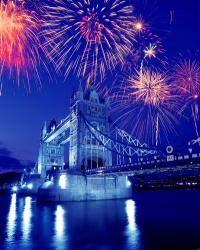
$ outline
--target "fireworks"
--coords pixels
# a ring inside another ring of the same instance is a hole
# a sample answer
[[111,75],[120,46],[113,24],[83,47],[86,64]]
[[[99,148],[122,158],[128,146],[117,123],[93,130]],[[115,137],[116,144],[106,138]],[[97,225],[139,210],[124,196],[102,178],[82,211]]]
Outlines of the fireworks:
[[143,23],[141,22],[136,22],[135,25],[135,29],[138,31],[142,31],[143,29]]
[[199,137],[199,132],[197,123],[199,119],[199,105],[198,100],[199,102],[200,88],[200,63],[194,60],[187,59],[183,59],[175,66],[173,79],[174,81],[174,85],[178,92],[179,93],[181,94],[184,99],[185,104],[183,107],[181,112],[187,112],[189,106],[189,109],[192,115],[195,129],[196,133],[196,136]]
[[170,99],[170,94],[169,87],[166,83],[166,76],[161,74],[157,72],[151,72],[147,70],[142,72],[137,72],[136,77],[131,78],[129,79],[130,85],[132,91],[131,91],[130,95],[134,95],[137,102],[143,102],[145,106],[146,105],[155,106],[160,107],[158,106]]
[[45,6],[46,15],[45,13],[46,21],[43,25],[44,30],[43,34],[45,37],[45,46],[49,52],[51,60],[55,62],[58,69],[64,69],[66,77],[72,70],[77,73],[78,77],[86,77],[91,73],[94,77],[94,81],[99,75],[103,80],[106,70],[112,70],[119,64],[124,62],[125,55],[130,51],[134,37],[135,32],[133,28],[134,17],[133,16],[133,7],[128,5],[126,1],[114,0],[103,0],[100,2],[96,0],[92,1],[88,0],[85,1],[81,0],[55,0],[50,2],[51,6]]
[[200,65],[198,61],[187,59],[183,59],[185,60],[181,60],[178,64],[176,64],[174,71],[174,83],[177,88],[182,94],[187,95],[190,97],[194,97],[196,100],[200,92]]
[[149,24],[145,22],[143,16],[142,18],[140,14],[140,17],[136,19],[134,23],[133,22],[133,27],[135,31],[135,41],[132,45],[131,51],[129,53],[126,57],[126,59],[124,63],[124,65],[122,65],[122,70],[129,73],[133,71],[135,68],[147,66],[152,68],[155,66],[157,69],[158,64],[164,66],[162,65],[166,65],[166,59],[164,55],[164,49],[159,36],[156,35],[151,32],[151,28]]
[[[9,77],[14,75],[20,82],[22,73],[29,82],[29,75],[35,75],[39,78],[39,74],[37,68],[39,64],[44,64],[40,54],[45,54],[55,66],[57,70],[64,71],[65,76],[74,71],[79,78],[86,78],[101,90],[102,95],[113,92],[111,87],[102,84],[107,71],[113,72],[119,64],[126,73],[134,72],[117,90],[111,99],[114,106],[121,114],[116,122],[122,120],[124,127],[131,124],[132,130],[139,138],[148,142],[151,137],[151,144],[158,145],[159,140],[163,134],[167,137],[168,133],[174,131],[174,126],[179,108],[180,100],[174,91],[185,98],[185,104],[182,109],[183,111],[187,105],[191,108],[197,134],[198,135],[197,121],[199,117],[198,105],[200,93],[200,65],[197,61],[184,59],[175,66],[173,73],[173,85],[169,84],[169,78],[164,74],[156,70],[152,71],[151,69],[161,65],[166,65],[166,61],[163,55],[164,50],[159,36],[152,33],[150,26],[146,21],[145,17],[134,18],[133,6],[125,0],[47,0],[45,6],[40,6],[37,11],[42,12],[44,20],[38,20],[35,12],[25,9],[25,1],[0,0],[0,82],[5,71]],[[2,92],[2,87],[0,83],[0,96]],[[135,68],[141,69],[135,72]],[[31,4],[35,5],[35,0]]]
[[133,27],[137,33],[142,33],[140,32],[145,31],[146,27],[146,25],[142,19],[143,18],[139,18],[135,20],[133,24]]
[[156,51],[157,45],[155,44],[151,44],[150,42],[149,46],[144,49],[144,52],[145,56],[143,57],[148,58],[146,57],[150,58],[154,57],[155,59],[156,55]]
[[[9,0],[5,2],[2,0],[0,2],[0,51],[1,73],[1,77],[4,71],[8,71],[10,76],[15,71],[18,79],[18,84],[21,79],[19,79],[21,71],[29,80],[29,70],[35,69],[38,63],[39,59],[39,55],[38,51],[39,43],[36,33],[38,30],[36,19],[34,16],[34,13],[30,13],[23,9],[23,5],[16,5],[13,1]],[[2,85],[1,88],[2,91]]]
[[114,107],[118,110],[121,115],[118,120],[124,122],[123,126],[132,124],[132,132],[140,138],[154,145],[158,145],[159,140],[161,137],[161,135],[165,135],[166,139],[170,132],[175,131],[174,124],[177,122],[176,117],[176,113],[178,113],[179,107],[179,98],[172,93],[171,88],[168,82],[168,77],[164,74],[157,71],[153,72],[144,69],[143,71],[137,71],[134,75],[130,77],[126,83],[121,86],[114,98],[113,103]]

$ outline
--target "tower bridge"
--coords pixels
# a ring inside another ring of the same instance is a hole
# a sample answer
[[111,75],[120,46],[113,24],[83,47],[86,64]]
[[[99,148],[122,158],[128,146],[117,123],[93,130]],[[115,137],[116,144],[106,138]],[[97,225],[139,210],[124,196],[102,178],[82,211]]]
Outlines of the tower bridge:
[[[37,167],[37,171],[45,182],[39,192],[41,199],[56,199],[67,200],[117,198],[121,198],[130,196],[130,189],[127,184],[127,176],[133,175],[139,173],[146,173],[168,171],[178,171],[190,168],[199,169],[200,158],[200,154],[192,152],[192,147],[198,140],[191,141],[189,145],[190,149],[189,154],[182,155],[173,153],[172,146],[169,150],[168,154],[164,151],[153,148],[133,137],[128,133],[114,125],[109,116],[109,100],[100,98],[96,91],[91,85],[85,92],[80,84],[78,91],[71,96],[70,105],[70,114],[58,124],[53,120],[48,126],[45,124],[42,130],[38,160]],[[67,169],[65,165],[65,144],[69,144],[69,163]],[[58,189],[60,182],[65,183],[68,188]]]
[[125,131],[113,125],[109,118],[109,101],[100,98],[95,90],[91,87],[85,93],[80,85],[78,92],[73,95],[71,99],[70,114],[57,125],[55,121],[52,121],[48,127],[44,125],[42,132],[39,154],[38,161],[38,173],[45,177],[47,171],[51,169],[52,165],[57,166],[63,166],[65,161],[64,156],[64,145],[69,143],[69,169],[84,170],[110,166],[116,164],[124,164],[126,161],[130,163],[137,161],[139,157],[153,156],[157,153],[155,150],[150,148],[145,144],[134,138]]

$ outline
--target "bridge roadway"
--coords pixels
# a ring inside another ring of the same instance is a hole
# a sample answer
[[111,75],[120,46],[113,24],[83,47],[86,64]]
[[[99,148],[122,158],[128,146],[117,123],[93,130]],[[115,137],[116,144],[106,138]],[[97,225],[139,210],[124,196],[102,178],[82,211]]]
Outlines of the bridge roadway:
[[87,175],[91,175],[95,176],[102,175],[111,175],[109,174],[122,175],[130,176],[139,175],[152,174],[169,172],[190,171],[199,171],[200,173],[200,154],[199,157],[195,158],[191,158],[183,160],[181,160],[167,161],[167,158],[165,158],[157,160],[147,161],[143,161],[131,164],[119,165],[107,167],[104,167],[96,169],[87,169],[87,170],[83,172]]
[[55,173],[59,173],[60,174],[65,173],[73,175],[97,176],[115,175],[122,176],[129,176],[144,175],[153,174],[168,173],[172,173],[188,171],[193,171],[199,174],[200,174],[200,154],[199,152],[199,157],[195,158],[190,158],[183,160],[181,160],[167,161],[167,158],[160,159],[156,160],[146,161],[137,162],[132,164],[119,165],[107,167],[104,167],[96,169],[89,169],[80,171],[79,169],[56,170],[52,170],[51,174]]

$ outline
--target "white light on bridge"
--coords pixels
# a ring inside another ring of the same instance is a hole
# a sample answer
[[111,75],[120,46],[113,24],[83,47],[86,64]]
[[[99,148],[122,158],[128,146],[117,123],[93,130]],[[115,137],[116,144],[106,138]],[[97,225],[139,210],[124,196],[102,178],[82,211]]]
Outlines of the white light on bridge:
[[127,176],[126,178],[126,186],[129,187],[132,185]]
[[12,189],[13,192],[17,192],[18,188],[17,186],[13,186]]
[[59,186],[62,188],[60,189],[64,189],[68,186],[67,185],[66,175],[61,175],[59,179]]
[[32,189],[33,188],[33,184],[31,183],[30,182],[27,186],[28,189]]

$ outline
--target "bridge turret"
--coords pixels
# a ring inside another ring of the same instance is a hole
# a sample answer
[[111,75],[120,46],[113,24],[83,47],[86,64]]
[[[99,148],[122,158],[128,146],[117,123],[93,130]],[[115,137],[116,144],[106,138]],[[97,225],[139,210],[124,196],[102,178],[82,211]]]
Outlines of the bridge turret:
[[47,132],[50,133],[56,129],[57,125],[57,123],[55,119],[53,119],[50,123],[48,127]]
[[93,86],[89,85],[89,87],[83,92],[80,86],[71,104],[71,108],[70,143],[70,147],[69,162],[70,168],[96,168],[112,164],[112,158],[111,153],[105,147],[101,146],[95,137],[91,134],[86,125],[84,119],[86,119],[96,128],[107,134],[111,133],[110,132],[110,127],[108,119],[108,102],[104,99],[100,98],[98,94]]
[[47,129],[46,120],[42,129],[42,141],[44,139],[47,133]]
[[[45,178],[49,170],[52,170],[52,168],[56,168],[58,167],[62,168],[64,164],[64,146],[59,143],[56,134],[56,130],[58,126],[54,118],[49,124],[48,128],[45,121],[45,123],[44,124],[41,137],[39,153],[37,164],[37,168],[38,174],[41,174],[42,178]],[[49,138],[51,136],[54,138]]]
[[87,121],[91,124],[93,128],[98,130],[107,135],[110,135],[110,126],[108,116],[108,102],[104,99],[100,97],[93,86],[89,86],[84,92],[80,82],[78,90],[71,96],[70,112],[69,116],[64,119],[60,124],[57,124],[55,120],[51,121],[48,127],[46,125],[43,127],[38,160],[38,172],[45,178],[46,173],[50,170],[64,165],[64,145],[69,142],[69,168],[86,169],[97,168],[105,166],[110,166],[112,163],[112,154],[106,147],[101,144],[94,134],[92,134],[88,126]]

